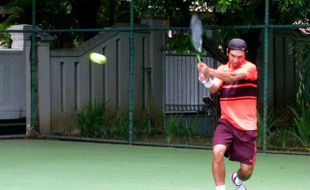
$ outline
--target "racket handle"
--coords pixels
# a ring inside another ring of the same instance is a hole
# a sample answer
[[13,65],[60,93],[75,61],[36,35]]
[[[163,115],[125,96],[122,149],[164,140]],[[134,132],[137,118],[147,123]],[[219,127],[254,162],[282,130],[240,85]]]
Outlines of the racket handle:
[[199,51],[196,55],[198,62],[201,62],[201,53]]

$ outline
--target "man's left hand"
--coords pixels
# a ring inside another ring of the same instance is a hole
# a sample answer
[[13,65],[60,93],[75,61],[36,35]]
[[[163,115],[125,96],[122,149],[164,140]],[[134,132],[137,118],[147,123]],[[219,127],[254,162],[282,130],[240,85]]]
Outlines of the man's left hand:
[[197,64],[197,68],[199,72],[204,74],[204,76],[209,76],[210,70],[210,69],[205,63],[201,62]]

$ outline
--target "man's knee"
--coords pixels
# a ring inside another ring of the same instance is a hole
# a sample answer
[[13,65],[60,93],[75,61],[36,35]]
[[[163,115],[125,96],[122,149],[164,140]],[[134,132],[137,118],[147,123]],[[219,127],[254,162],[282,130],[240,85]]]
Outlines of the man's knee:
[[240,169],[238,173],[238,177],[243,180],[245,180],[249,179],[252,175],[254,169],[254,165],[252,166],[248,165],[244,165],[242,163]]
[[224,145],[215,145],[213,148],[213,160],[216,162],[222,162],[224,158],[224,154],[226,150],[226,146]]

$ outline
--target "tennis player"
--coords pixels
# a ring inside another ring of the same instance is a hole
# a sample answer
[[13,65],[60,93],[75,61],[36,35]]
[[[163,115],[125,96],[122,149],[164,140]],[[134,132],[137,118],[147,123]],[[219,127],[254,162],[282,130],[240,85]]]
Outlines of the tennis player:
[[245,41],[238,38],[230,40],[226,51],[228,58],[227,64],[219,66],[216,70],[209,67],[204,63],[198,63],[197,67],[199,72],[199,80],[205,84],[209,89],[211,93],[215,93],[219,92],[221,111],[221,116],[217,124],[213,140],[213,148],[212,171],[217,190],[225,190],[225,172],[224,156],[228,157],[231,161],[236,161],[240,163],[240,168],[236,171],[231,173],[231,178],[236,190],[246,190],[245,181],[251,177],[254,168],[256,157],[257,118],[257,70],[254,64],[246,60],[247,45]]

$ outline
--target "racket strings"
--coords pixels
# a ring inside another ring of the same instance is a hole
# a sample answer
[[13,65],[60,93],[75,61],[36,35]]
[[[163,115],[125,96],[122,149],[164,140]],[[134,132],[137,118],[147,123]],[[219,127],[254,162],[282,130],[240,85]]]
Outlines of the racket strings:
[[201,52],[203,40],[202,41],[203,31],[202,24],[200,19],[195,15],[193,15],[191,19],[190,27],[191,29],[192,42],[194,47],[196,51]]

